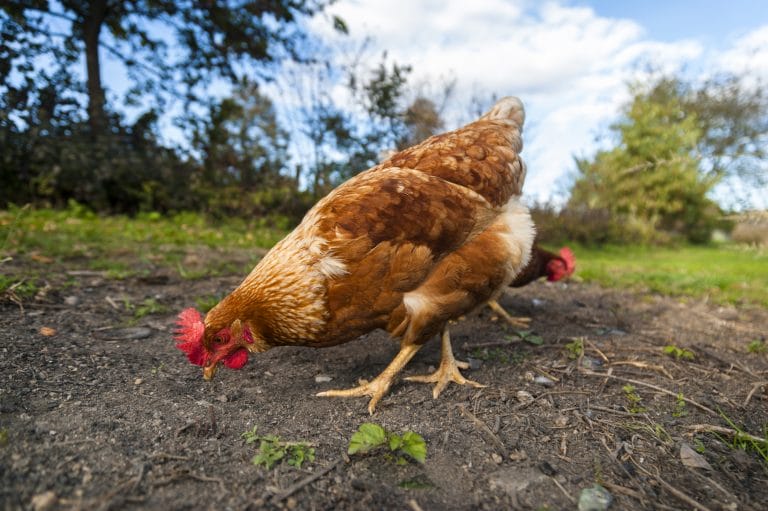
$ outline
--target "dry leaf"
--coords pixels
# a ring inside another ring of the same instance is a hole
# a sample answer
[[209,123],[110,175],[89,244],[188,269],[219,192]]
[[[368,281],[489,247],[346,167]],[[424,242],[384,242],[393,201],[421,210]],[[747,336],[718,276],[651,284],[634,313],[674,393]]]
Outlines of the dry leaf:
[[44,326],[40,328],[39,333],[44,336],[49,337],[56,335],[57,331],[55,329],[48,327]]
[[712,470],[711,466],[702,455],[698,453],[686,443],[682,443],[680,449],[680,457],[684,465],[693,468],[699,468],[707,470]]
[[55,260],[47,256],[39,254],[40,253],[33,253],[29,255],[31,259],[37,262],[48,264],[53,263],[54,261]]

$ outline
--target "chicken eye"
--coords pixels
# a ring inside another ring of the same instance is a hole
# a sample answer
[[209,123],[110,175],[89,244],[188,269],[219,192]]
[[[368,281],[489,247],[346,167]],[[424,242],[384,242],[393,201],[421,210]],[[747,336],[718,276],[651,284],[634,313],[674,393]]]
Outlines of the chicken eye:
[[225,339],[223,337],[217,336],[213,339],[215,343],[220,345],[225,343]]

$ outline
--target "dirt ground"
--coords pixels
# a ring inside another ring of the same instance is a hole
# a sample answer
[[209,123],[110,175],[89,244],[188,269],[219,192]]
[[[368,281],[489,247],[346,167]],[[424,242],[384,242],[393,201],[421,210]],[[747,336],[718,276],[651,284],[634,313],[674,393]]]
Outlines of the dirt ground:
[[[765,438],[768,419],[768,354],[748,352],[747,345],[768,333],[768,310],[730,307],[606,289],[582,283],[534,284],[506,295],[501,302],[513,314],[530,316],[543,345],[522,341],[487,309],[459,321],[451,328],[456,357],[473,363],[465,375],[489,386],[481,390],[453,384],[435,401],[428,385],[398,381],[370,418],[366,399],[315,398],[317,391],[349,387],[382,371],[398,349],[381,331],[330,349],[282,348],[252,358],[242,371],[220,370],[212,383],[203,381],[200,368],[190,365],[171,340],[175,314],[202,296],[224,294],[240,281],[238,276],[190,281],[160,273],[119,280],[71,266],[47,269],[50,287],[18,305],[5,296],[0,306],[0,509],[423,509],[574,509],[582,491],[598,482],[612,495],[611,510],[666,509],[760,510],[768,503],[768,465],[733,428]],[[369,420],[395,432],[414,431],[426,438],[427,462],[397,465],[381,453],[347,456],[346,451],[352,432]],[[251,464],[257,447],[241,437],[256,425],[260,434],[276,434],[286,441],[305,441],[316,446],[316,459],[298,469],[283,463],[270,470]],[[439,342],[433,340],[408,364],[404,375],[424,373],[439,361]],[[149,299],[166,310],[139,318],[126,304],[141,304]],[[692,361],[662,352],[668,344],[693,352]],[[23,262],[7,262],[0,269],[13,275]]]

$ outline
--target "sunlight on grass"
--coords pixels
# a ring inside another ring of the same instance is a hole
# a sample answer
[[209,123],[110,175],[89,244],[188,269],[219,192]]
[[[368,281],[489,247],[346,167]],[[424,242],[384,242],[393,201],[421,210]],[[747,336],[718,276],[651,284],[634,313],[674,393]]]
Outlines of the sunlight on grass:
[[[187,213],[165,216],[155,213],[141,214],[134,218],[123,216],[99,216],[73,202],[66,210],[14,208],[0,212],[0,257],[22,257],[39,263],[74,262],[92,269],[105,271],[113,278],[124,278],[160,267],[169,269],[185,279],[195,279],[213,275],[247,274],[263,252],[285,236],[286,231],[269,226],[265,220],[246,221],[238,219],[214,222],[199,214]],[[577,259],[577,276],[585,281],[598,283],[606,287],[621,288],[709,300],[713,302],[768,306],[768,251],[734,246],[632,247],[601,247],[573,246]]]
[[768,251],[731,246],[635,247],[574,247],[577,259],[577,275],[585,281],[591,281],[609,287],[647,291],[676,296],[689,296],[697,298],[707,298],[716,303],[750,304],[768,306]]
[[74,202],[65,210],[18,208],[0,211],[0,257],[26,256],[37,262],[58,262],[82,260],[93,270],[103,270],[118,277],[136,273],[139,268],[153,266],[181,267],[190,255],[204,249],[210,254],[221,254],[221,257],[209,257],[206,262],[211,273],[221,273],[233,270],[233,263],[225,259],[229,251],[269,248],[285,235],[285,231],[270,227],[264,220],[248,222],[241,219],[229,219],[224,222],[214,222],[196,213],[182,213],[164,217],[158,213],[140,214],[134,218],[123,216],[99,216]]

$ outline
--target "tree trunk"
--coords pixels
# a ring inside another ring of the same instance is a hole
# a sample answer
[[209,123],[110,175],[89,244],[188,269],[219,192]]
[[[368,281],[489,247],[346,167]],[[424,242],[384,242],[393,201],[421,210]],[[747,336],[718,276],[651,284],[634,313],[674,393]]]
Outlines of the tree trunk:
[[99,43],[100,31],[106,16],[107,8],[107,0],[92,0],[89,4],[83,21],[83,34],[85,46],[87,73],[87,85],[89,101],[88,106],[89,123],[92,137],[100,136],[106,128],[105,95],[100,76]]

